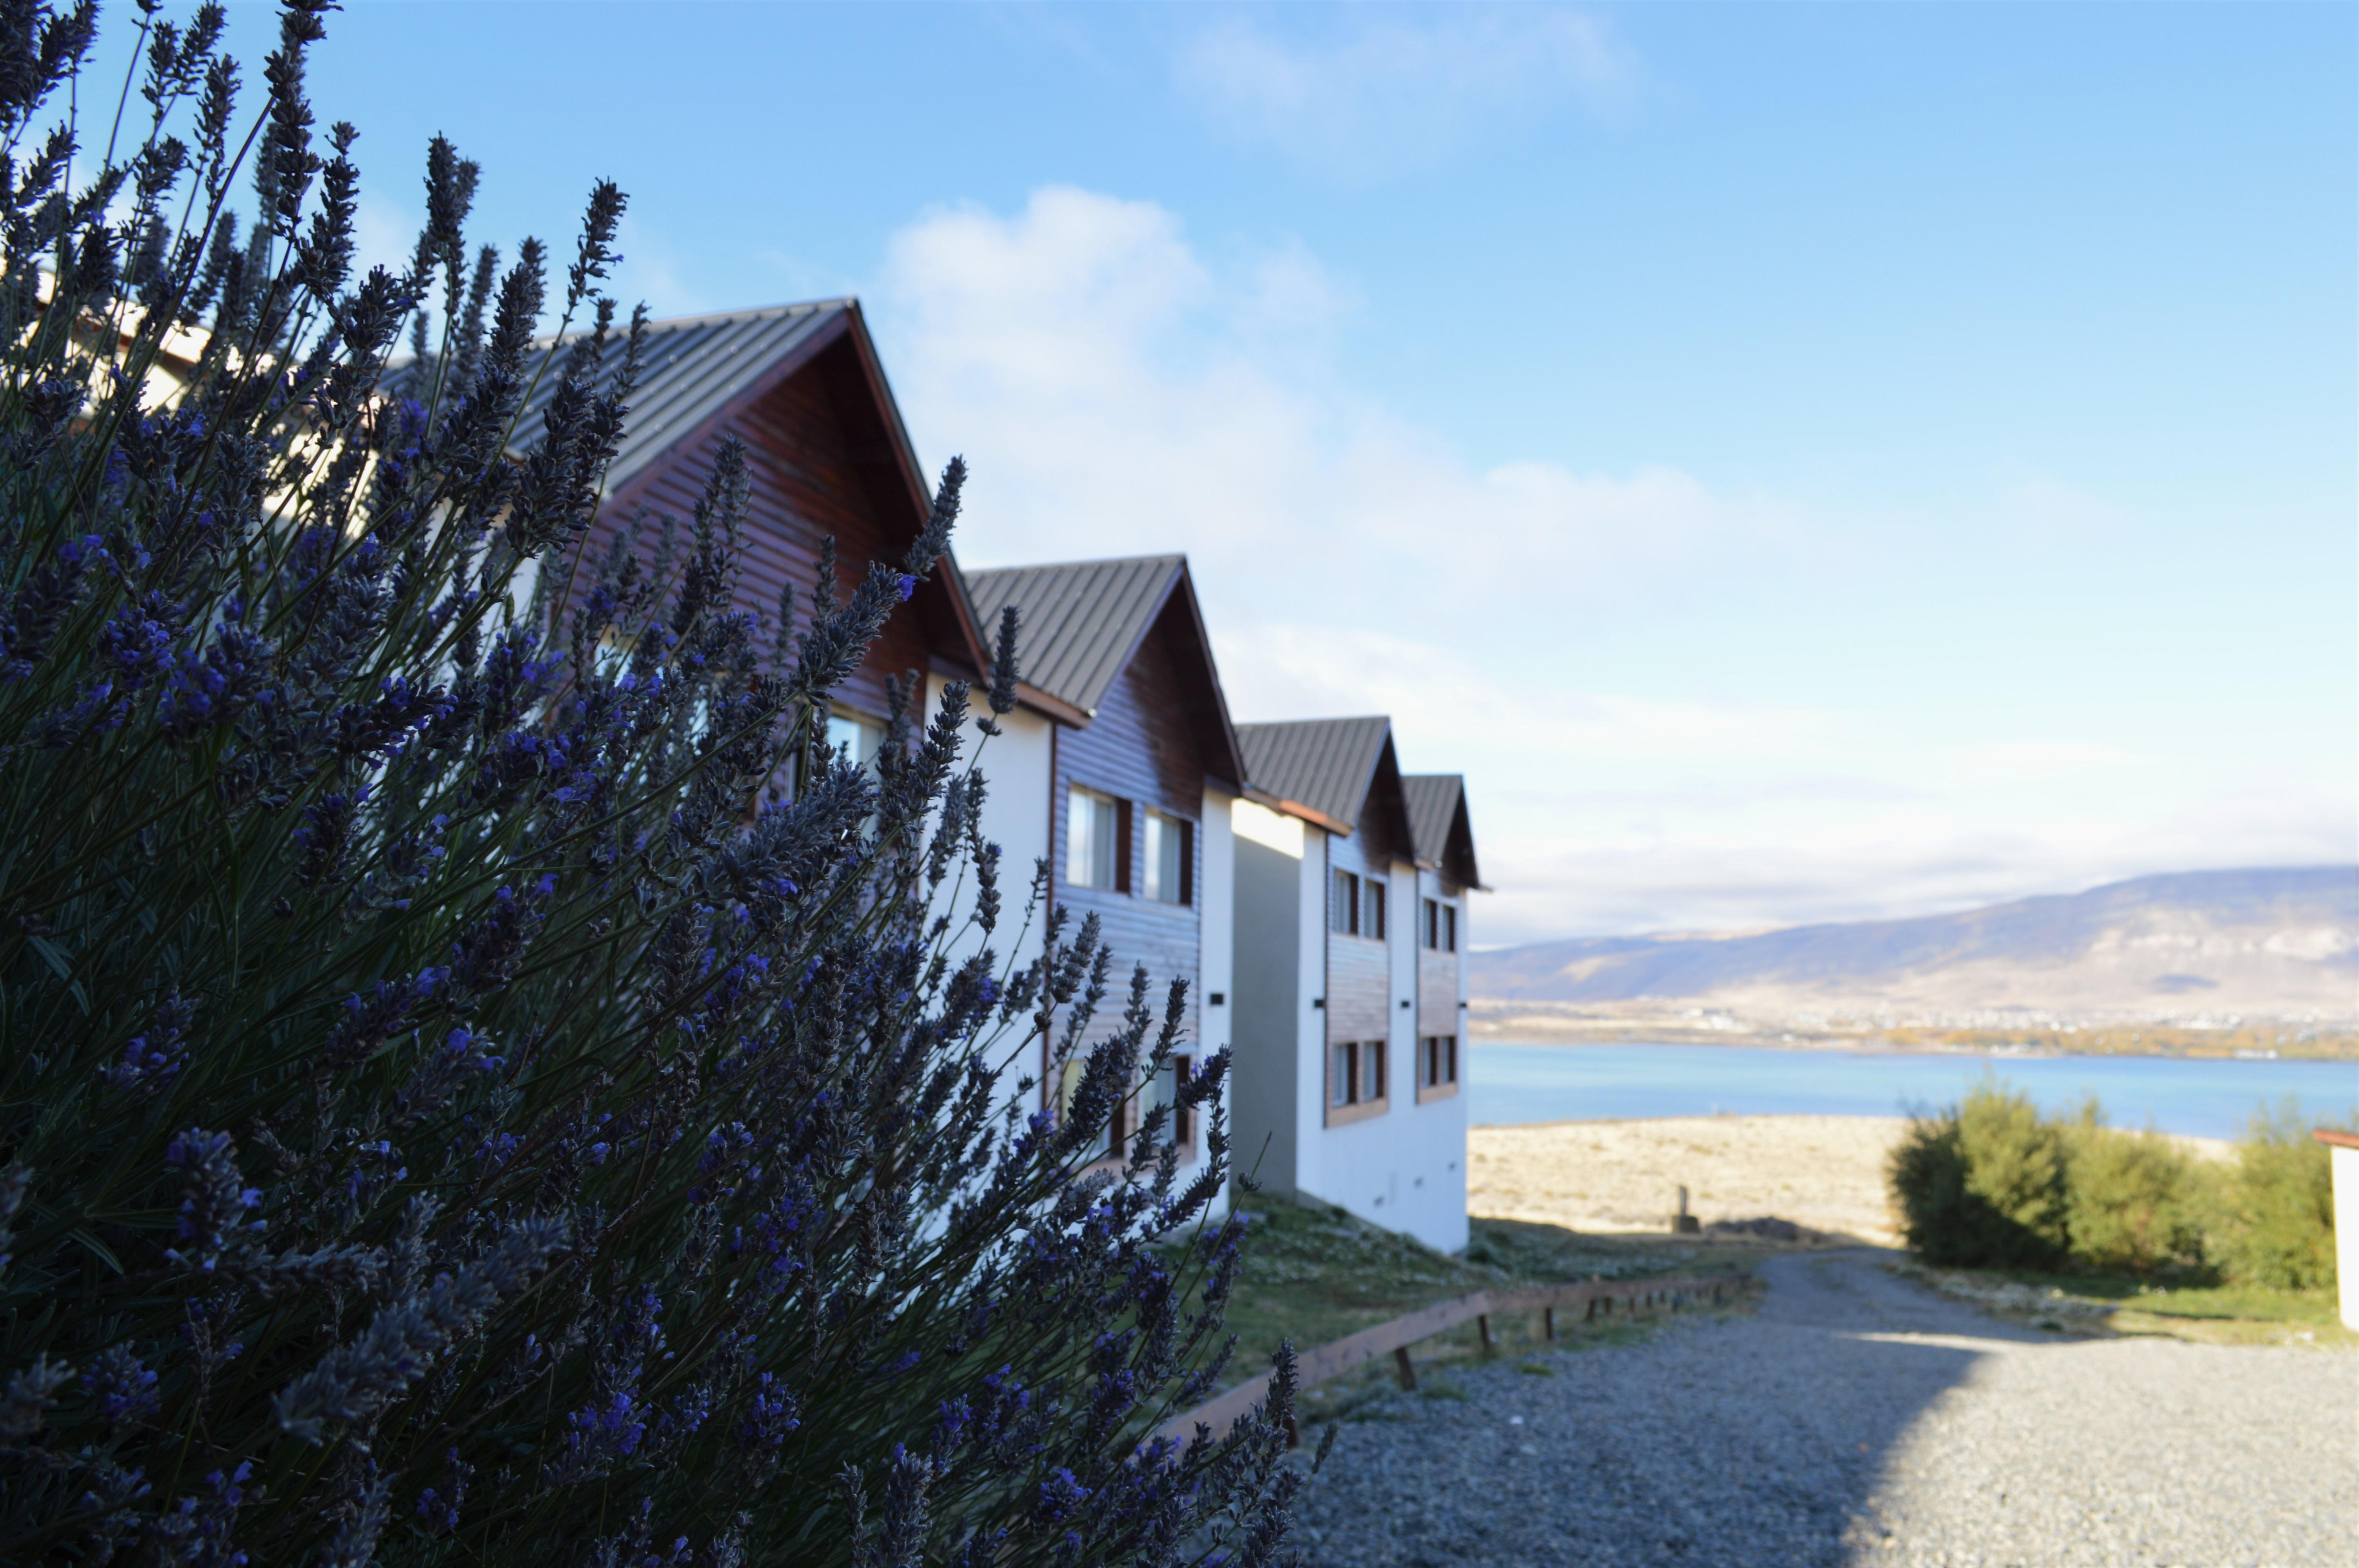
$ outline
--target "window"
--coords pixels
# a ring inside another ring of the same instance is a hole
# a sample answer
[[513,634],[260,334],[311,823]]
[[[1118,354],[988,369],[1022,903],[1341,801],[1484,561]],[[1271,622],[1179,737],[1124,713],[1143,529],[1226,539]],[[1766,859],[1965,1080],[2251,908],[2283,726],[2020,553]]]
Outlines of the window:
[[1331,902],[1331,929],[1339,934],[1358,935],[1360,927],[1360,879],[1355,873],[1339,871],[1334,873],[1333,893]]
[[1442,950],[1454,953],[1458,950],[1458,922],[1456,906],[1445,904],[1442,908]]
[[826,723],[826,742],[830,749],[846,752],[852,764],[864,769],[871,767],[883,741],[884,727],[872,720],[853,714],[837,712],[829,714]]
[[1180,1096],[1192,1080],[1192,1056],[1179,1054],[1173,1056],[1147,1088],[1147,1108],[1170,1107],[1173,1112],[1166,1135],[1185,1152],[1193,1149],[1195,1139],[1195,1110],[1180,1105]]
[[1153,811],[1147,813],[1143,892],[1149,900],[1181,905],[1192,904],[1192,823]]
[[1421,900],[1421,913],[1420,945],[1427,949],[1439,948],[1440,934],[1440,905],[1437,900],[1428,898]]
[[1387,888],[1381,880],[1339,870],[1335,872],[1331,903],[1331,929],[1337,934],[1361,935],[1382,941],[1387,927]]
[[1071,885],[1120,892],[1125,880],[1125,804],[1108,795],[1076,786],[1070,791],[1068,817],[1067,881]]
[[[1125,1153],[1127,1104],[1119,1106],[1100,1134],[1093,1139],[1094,1145],[1090,1153],[1091,1160],[1121,1158]],[[1060,1123],[1071,1119],[1073,1104],[1086,1070],[1086,1059],[1077,1056],[1064,1063],[1055,1110]]]
[[[1331,1112],[1363,1107],[1381,1107],[1386,1089],[1386,1043],[1382,1041],[1341,1042],[1330,1045],[1328,1059],[1328,1102]],[[1358,1119],[1356,1115],[1343,1119]]]
[[1425,1036],[1420,1042],[1419,1087],[1429,1089],[1454,1086],[1458,1080],[1457,1039],[1455,1035]]

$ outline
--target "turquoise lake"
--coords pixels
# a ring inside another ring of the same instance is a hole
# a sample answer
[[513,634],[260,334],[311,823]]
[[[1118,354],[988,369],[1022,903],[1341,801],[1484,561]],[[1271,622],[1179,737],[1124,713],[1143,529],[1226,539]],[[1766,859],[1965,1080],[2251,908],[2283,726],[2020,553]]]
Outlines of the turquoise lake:
[[2359,1108],[2359,1063],[2116,1056],[1982,1056],[1647,1044],[1550,1045],[1473,1044],[1467,1065],[1470,1121],[1480,1126],[1585,1119],[1793,1113],[1890,1116],[1955,1100],[1990,1070],[2049,1110],[2072,1110],[2093,1093],[2112,1124],[2223,1139],[2240,1136],[2256,1110],[2294,1096],[2310,1117],[2345,1117]]

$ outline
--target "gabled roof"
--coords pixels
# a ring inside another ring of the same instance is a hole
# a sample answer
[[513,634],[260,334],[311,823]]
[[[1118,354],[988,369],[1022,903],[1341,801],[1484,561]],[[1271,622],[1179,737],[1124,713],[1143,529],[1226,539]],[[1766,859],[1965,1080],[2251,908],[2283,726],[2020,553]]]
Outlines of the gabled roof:
[[1237,726],[1249,786],[1274,798],[1278,809],[1347,837],[1356,830],[1389,742],[1389,719],[1380,716]]
[[[866,395],[859,416],[867,427],[868,463],[890,471],[883,489],[904,503],[911,535],[923,526],[934,501],[855,297],[652,320],[644,328],[640,373],[630,397],[625,432],[604,479],[605,496],[623,500],[634,481],[657,477],[664,460],[695,450],[716,422],[751,406],[838,344],[848,353],[849,392]],[[938,586],[943,599],[927,611],[977,669],[984,665],[976,622],[954,559],[945,557],[923,594],[930,600]],[[545,435],[544,413],[559,388],[558,364],[553,361],[519,407],[511,451],[528,452]],[[626,351],[626,330],[612,330],[599,357],[602,384],[619,372]],[[386,382],[393,388],[415,370],[413,362],[391,367]],[[540,339],[538,348],[587,336],[579,330],[563,340]]]
[[1401,783],[1417,860],[1420,865],[1440,870],[1464,887],[1481,887],[1462,774],[1402,775]]
[[[617,492],[655,460],[725,409],[771,388],[838,337],[858,325],[859,302],[847,298],[670,319],[648,323],[644,334],[641,372],[633,392],[625,431],[607,476],[608,492]],[[519,448],[536,444],[545,430],[541,415],[558,389],[558,376],[544,374],[521,409],[516,427]],[[617,328],[601,351],[602,382],[622,366],[627,333]],[[895,409],[887,416],[904,445],[908,441]]]
[[1105,692],[1142,642],[1185,566],[1184,556],[1162,556],[969,571],[965,580],[980,626],[995,633],[1006,605],[1015,604],[1019,612],[1018,663],[1026,681],[1093,717]]
[[[845,298],[654,320],[644,330],[640,375],[632,394],[625,430],[607,475],[607,492],[618,492],[662,454],[731,406],[769,389],[859,322],[858,301]],[[515,420],[512,451],[530,451],[545,435],[544,414],[559,388],[558,363],[552,361],[529,391]],[[628,332],[618,324],[601,351],[599,382],[608,384],[623,364]],[[387,388],[403,389],[419,362],[405,359],[388,368]],[[538,339],[528,368],[554,343],[578,341],[588,335],[578,330],[561,340]],[[889,416],[904,445],[908,441],[895,409]]]
[[1196,675],[1208,771],[1242,786],[1247,775],[1184,556],[1166,555],[978,570],[965,574],[966,589],[985,649],[994,642],[1004,608],[1013,605],[1018,613],[1017,662],[1024,686],[1072,710],[1060,717],[1084,725],[1157,624],[1168,622]]

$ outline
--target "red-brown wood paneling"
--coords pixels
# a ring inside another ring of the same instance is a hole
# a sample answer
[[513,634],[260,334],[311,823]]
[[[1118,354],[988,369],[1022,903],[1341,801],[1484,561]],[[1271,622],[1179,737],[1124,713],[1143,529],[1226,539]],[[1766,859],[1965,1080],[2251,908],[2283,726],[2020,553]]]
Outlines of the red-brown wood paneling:
[[[840,603],[875,560],[897,566],[923,521],[884,438],[884,427],[848,338],[831,347],[752,406],[699,432],[669,460],[633,478],[606,505],[587,544],[594,560],[603,557],[614,534],[644,507],[640,551],[652,560],[662,514],[676,517],[680,551],[687,547],[694,512],[712,476],[721,439],[733,434],[746,445],[750,489],[735,603],[774,621],[781,589],[791,581],[798,598],[798,632],[807,623],[821,540],[835,538]],[[928,670],[940,658],[962,667],[969,656],[940,573],[895,611],[861,665],[833,694],[847,706],[880,718],[886,710],[885,678]]]
[[1418,976],[1418,1031],[1420,1036],[1455,1034],[1459,1032],[1459,955],[1422,948],[1419,951]]
[[[1391,989],[1388,943],[1364,931],[1357,936],[1337,928],[1338,872],[1346,872],[1387,884],[1387,932],[1402,915],[1392,904],[1389,883],[1390,860],[1381,842],[1382,829],[1373,813],[1363,812],[1361,830],[1348,838],[1331,837],[1328,843],[1327,1036],[1330,1043],[1388,1038]],[[1362,895],[1364,920],[1365,894]]]

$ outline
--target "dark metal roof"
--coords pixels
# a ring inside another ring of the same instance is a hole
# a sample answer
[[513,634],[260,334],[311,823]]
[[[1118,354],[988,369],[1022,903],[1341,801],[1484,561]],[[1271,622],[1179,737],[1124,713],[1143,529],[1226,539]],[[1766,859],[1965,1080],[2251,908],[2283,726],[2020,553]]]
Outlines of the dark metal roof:
[[[642,469],[739,397],[782,374],[825,341],[858,308],[854,299],[837,299],[652,321],[645,329],[640,375],[631,397],[625,431],[606,477],[607,492],[617,492]],[[534,448],[545,434],[543,415],[558,388],[560,361],[551,361],[518,412],[512,450],[521,453]],[[600,354],[602,384],[620,370],[627,333],[618,325]],[[388,372],[388,385],[398,385],[409,365],[400,363]],[[542,339],[536,345],[535,362],[553,340]]]
[[1277,799],[1283,806],[1348,835],[1356,829],[1389,736],[1389,719],[1382,716],[1237,726],[1249,786]]
[[1462,774],[1403,775],[1401,782],[1417,860],[1430,867],[1443,870],[1466,886],[1480,886]]
[[[734,405],[756,396],[778,384],[848,333],[864,369],[893,459],[910,492],[914,515],[920,524],[933,500],[895,400],[874,354],[856,297],[651,320],[644,328],[640,373],[630,397],[624,434],[604,479],[604,492],[611,497]],[[561,358],[549,361],[520,406],[510,450],[517,455],[531,450],[547,433],[543,416],[560,386]],[[982,668],[982,651],[975,642],[975,622],[954,557],[946,557],[938,570],[960,623],[957,635],[970,662]],[[605,385],[620,371],[626,351],[626,327],[612,330],[600,353],[599,382]],[[404,392],[417,362],[409,360],[388,367],[386,389]],[[587,336],[579,332],[536,341],[537,351]]]
[[965,580],[982,637],[995,638],[1003,608],[1013,603],[1018,611],[1017,663],[1025,682],[1093,716],[1107,688],[1128,663],[1167,600],[1185,565],[1184,556],[1164,556],[969,571]]
[[[607,475],[608,491],[618,491],[647,463],[799,355],[855,307],[852,300],[832,300],[668,319],[649,323],[645,332],[641,373],[631,397],[626,429]],[[520,449],[537,442],[543,432],[542,411],[557,389],[557,376],[546,375],[526,404],[517,423]],[[626,334],[618,330],[612,335],[602,354],[602,380],[620,370]]]
[[1462,774],[1419,775],[1403,774],[1402,784],[1417,858],[1424,863],[1438,864],[1446,850],[1449,834],[1459,801],[1462,796]]

